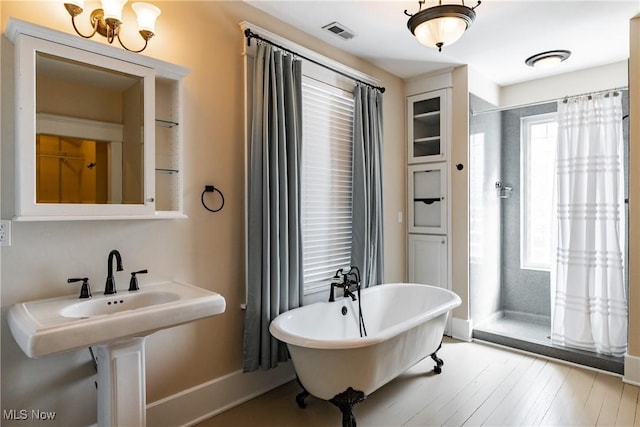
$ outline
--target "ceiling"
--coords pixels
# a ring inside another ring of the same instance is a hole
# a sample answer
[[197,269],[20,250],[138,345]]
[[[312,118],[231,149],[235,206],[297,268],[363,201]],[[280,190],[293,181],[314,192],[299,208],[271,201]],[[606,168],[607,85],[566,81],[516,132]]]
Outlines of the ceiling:
[[[629,49],[629,20],[640,12],[640,0],[485,0],[475,9],[476,19],[459,41],[439,51],[422,46],[410,33],[406,25],[408,17],[403,13],[405,9],[410,13],[418,12],[418,1],[336,1],[304,0],[294,1],[244,0],[253,6],[313,36],[352,54],[359,56],[401,78],[407,78],[451,66],[467,64],[486,77],[503,86],[563,73],[626,60]],[[572,56],[556,68],[545,70],[534,69],[524,64],[526,58],[540,52],[560,49],[571,50]],[[354,33],[354,38],[347,41],[321,28],[335,20]],[[437,0],[427,0],[425,7],[437,5]],[[443,0],[443,4],[458,3],[462,0]],[[477,0],[467,0],[465,5],[473,7]]]

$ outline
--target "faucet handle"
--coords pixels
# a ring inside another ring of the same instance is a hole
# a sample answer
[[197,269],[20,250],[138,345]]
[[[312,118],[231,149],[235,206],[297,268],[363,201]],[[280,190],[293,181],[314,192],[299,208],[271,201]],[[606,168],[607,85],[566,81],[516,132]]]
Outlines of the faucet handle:
[[148,273],[148,269],[143,269],[145,270],[134,271],[136,272],[131,272],[131,277],[128,291],[132,292],[133,291],[138,291],[139,289],[138,283],[136,275],[139,274],[144,274]]
[[79,297],[80,299],[91,298],[91,294],[89,285],[88,281],[89,279],[85,277],[86,278],[71,278],[67,279],[68,284],[69,283],[73,283],[81,281],[83,282],[81,288],[81,292]]
[[345,276],[342,268],[341,268],[336,271],[336,272],[334,276],[332,277],[331,282],[334,285],[343,285],[345,280]]

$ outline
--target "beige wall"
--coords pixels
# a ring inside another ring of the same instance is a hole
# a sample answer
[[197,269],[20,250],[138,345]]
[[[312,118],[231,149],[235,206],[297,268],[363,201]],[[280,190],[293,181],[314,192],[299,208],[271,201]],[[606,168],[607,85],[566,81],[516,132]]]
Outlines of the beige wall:
[[[468,151],[469,129],[469,109],[468,66],[459,66],[452,71],[452,79],[453,87],[452,91],[451,152],[450,172],[452,197],[451,204],[451,236],[452,290],[461,297],[463,304],[454,310],[453,316],[460,319],[469,319],[469,280],[468,203],[468,172],[469,168]],[[459,164],[464,165],[461,171],[455,167]]]
[[[242,35],[237,23],[246,20],[380,79],[387,90],[384,96],[384,154],[385,250],[386,281],[403,281],[405,277],[405,227],[397,218],[405,205],[404,88],[401,80],[361,60],[325,44],[240,2],[162,1],[157,33],[144,54],[190,68],[193,72],[185,79],[184,146],[184,205],[188,220],[45,222],[35,223],[13,222],[12,246],[1,249],[2,343],[1,348],[2,409],[39,409],[57,412],[56,420],[48,425],[90,425],[96,421],[94,374],[88,350],[29,360],[14,343],[5,320],[7,307],[16,302],[68,294],[75,291],[66,282],[66,277],[89,275],[94,292],[99,293],[105,284],[108,251],[120,249],[126,271],[117,276],[119,289],[127,286],[128,272],[147,267],[152,274],[141,278],[141,285],[155,278],[178,279],[219,292],[227,299],[227,311],[224,315],[155,333],[147,341],[147,400],[151,402],[241,369],[243,312],[239,307],[244,300],[243,195],[244,160]],[[68,15],[60,2],[4,1],[0,2],[0,13],[3,33],[9,16],[72,33]],[[2,219],[13,216],[13,90],[4,78],[2,89]],[[213,184],[224,192],[226,203],[221,213],[211,214],[200,205],[199,196],[205,184]],[[132,16],[125,16],[124,38],[132,44],[139,42]],[[3,37],[3,76],[10,75],[10,42]]]

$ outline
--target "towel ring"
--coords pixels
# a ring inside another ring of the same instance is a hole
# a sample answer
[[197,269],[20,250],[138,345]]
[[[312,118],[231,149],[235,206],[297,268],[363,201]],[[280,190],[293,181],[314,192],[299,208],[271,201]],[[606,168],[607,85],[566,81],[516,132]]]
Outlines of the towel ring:
[[[201,195],[201,202],[204,208],[209,211],[214,213],[220,211],[224,206],[225,200],[223,195],[221,191],[213,186],[214,185],[205,185],[205,188]],[[221,198],[221,202],[220,206],[216,209],[212,209],[207,206],[204,199],[206,193],[210,193],[208,192],[217,192]]]

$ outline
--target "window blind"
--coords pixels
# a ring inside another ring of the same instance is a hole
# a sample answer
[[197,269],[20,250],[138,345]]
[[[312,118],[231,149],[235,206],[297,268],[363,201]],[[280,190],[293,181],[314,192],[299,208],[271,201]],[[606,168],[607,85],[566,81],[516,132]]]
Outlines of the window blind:
[[302,89],[303,99],[302,183],[302,223],[304,286],[306,294],[326,288],[337,269],[349,267],[351,255],[352,218],[352,151],[354,107],[353,94],[308,77],[303,77]]

